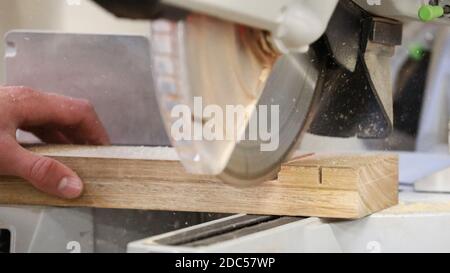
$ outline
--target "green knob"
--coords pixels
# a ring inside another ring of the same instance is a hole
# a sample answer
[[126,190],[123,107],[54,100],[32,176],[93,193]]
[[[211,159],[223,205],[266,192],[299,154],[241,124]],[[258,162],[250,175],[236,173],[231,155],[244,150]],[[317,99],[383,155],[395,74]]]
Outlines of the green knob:
[[442,6],[423,5],[419,10],[419,17],[422,21],[427,22],[429,22],[440,17],[444,15],[444,8],[440,7]]

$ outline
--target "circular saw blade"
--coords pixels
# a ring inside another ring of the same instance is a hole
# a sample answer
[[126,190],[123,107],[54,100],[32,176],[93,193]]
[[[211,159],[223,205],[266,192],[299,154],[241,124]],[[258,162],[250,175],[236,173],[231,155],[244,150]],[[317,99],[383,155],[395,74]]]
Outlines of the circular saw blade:
[[[267,32],[253,29],[203,15],[189,14],[185,19],[180,21],[158,20],[153,22],[151,36],[152,46],[153,74],[161,112],[173,144],[177,151],[181,161],[187,170],[193,173],[218,176],[227,182],[242,186],[274,178],[281,163],[295,146],[302,132],[305,127],[318,77],[318,73],[311,54],[303,54],[280,56],[271,48],[267,38]],[[190,110],[191,116],[185,122],[191,122],[190,127],[194,132],[196,128],[202,128],[208,122],[203,111],[205,107],[212,105],[226,113],[228,106],[242,106],[246,114],[240,123],[238,119],[232,128],[225,121],[216,123],[216,127],[221,127],[224,136],[230,134],[235,138],[229,138],[209,140],[191,133],[191,138],[181,139],[174,136],[174,125],[179,125],[180,117],[174,116],[174,109],[179,105],[187,106]],[[265,153],[261,149],[262,140],[238,141],[247,135],[251,118],[261,106],[279,105],[279,145],[275,150]]]
[[311,109],[319,76],[312,53],[287,55],[280,58],[275,65],[257,105],[257,109],[262,106],[271,105],[279,105],[279,136],[277,149],[265,152],[260,150],[261,145],[264,141],[259,140],[255,141],[244,141],[236,145],[225,169],[221,175],[221,178],[226,181],[238,185],[251,185],[258,182],[270,180],[276,177],[283,162],[289,158],[291,153],[295,151],[303,134],[308,127],[310,121]]

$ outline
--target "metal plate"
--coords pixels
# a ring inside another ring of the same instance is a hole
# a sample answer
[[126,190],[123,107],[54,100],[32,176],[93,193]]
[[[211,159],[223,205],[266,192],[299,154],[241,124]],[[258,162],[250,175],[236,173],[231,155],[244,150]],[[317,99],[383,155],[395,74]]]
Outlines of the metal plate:
[[150,46],[147,38],[139,36],[104,35],[47,33],[20,31],[13,31],[6,35],[5,40],[7,47],[5,59],[6,63],[6,85],[19,85],[78,98],[84,98],[90,100],[95,107],[110,136],[112,143],[119,145],[134,145],[169,146],[170,143],[164,129],[153,89],[153,83],[151,75]]

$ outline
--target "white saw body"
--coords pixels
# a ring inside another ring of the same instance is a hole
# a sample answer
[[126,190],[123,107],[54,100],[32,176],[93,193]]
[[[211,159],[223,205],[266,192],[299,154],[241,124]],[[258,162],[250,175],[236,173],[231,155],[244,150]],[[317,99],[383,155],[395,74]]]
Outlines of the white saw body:
[[164,0],[163,3],[171,4],[179,7],[225,20],[255,28],[269,31],[272,35],[272,39],[280,51],[284,52],[293,51],[306,51],[308,46],[315,41],[324,33],[328,23],[339,0],[328,0],[324,1],[308,0],[299,0],[295,1],[289,0],[265,1],[257,0],[225,0]]

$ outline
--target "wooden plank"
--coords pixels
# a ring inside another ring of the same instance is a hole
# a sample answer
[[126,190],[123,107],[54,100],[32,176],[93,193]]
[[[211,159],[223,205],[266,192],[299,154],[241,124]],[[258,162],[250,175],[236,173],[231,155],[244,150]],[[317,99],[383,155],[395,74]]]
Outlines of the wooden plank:
[[282,166],[278,179],[247,188],[237,188],[225,184],[214,177],[187,174],[171,148],[115,147],[46,146],[31,149],[38,153],[55,158],[75,170],[85,182],[85,193],[81,198],[71,201],[64,200],[41,193],[20,178],[0,177],[0,204],[61,206],[66,207],[84,207],[203,212],[298,216],[312,216],[332,218],[359,218],[397,204],[398,200],[398,157],[389,154],[363,155],[313,155],[289,162]]

